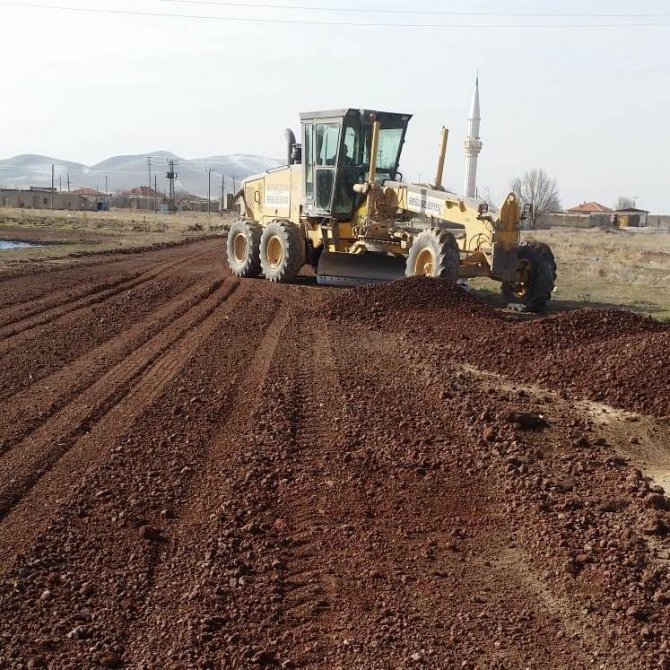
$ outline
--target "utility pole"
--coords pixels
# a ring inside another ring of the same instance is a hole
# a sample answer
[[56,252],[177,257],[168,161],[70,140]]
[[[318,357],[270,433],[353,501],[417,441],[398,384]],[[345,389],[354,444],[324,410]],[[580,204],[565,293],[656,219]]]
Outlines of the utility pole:
[[108,188],[108,176],[109,175],[105,174],[105,193],[107,194],[109,193]]
[[225,178],[223,174],[222,173],[221,182],[221,190],[220,211],[220,215],[223,216],[224,211],[225,189],[225,185],[224,187],[225,182]]
[[148,171],[148,175],[149,179],[148,180],[147,203],[147,211],[149,211],[150,205],[150,196],[152,184],[151,161],[150,155],[147,159]]
[[67,189],[69,193],[70,191],[70,180],[69,171],[67,174]]
[[154,212],[158,211],[157,210],[156,204],[157,192],[157,175],[154,175]]
[[53,213],[54,205],[54,189],[55,191],[54,182],[54,165],[52,162],[51,169],[51,210]]
[[59,175],[59,192],[63,191],[62,190],[62,175]]
[[208,170],[208,207],[207,212],[209,216],[211,213],[211,174],[212,170],[210,167]]
[[170,213],[174,213],[176,211],[175,198],[175,180],[177,176],[175,172],[175,161],[170,159],[169,164],[169,170],[166,175],[169,183],[168,208]]

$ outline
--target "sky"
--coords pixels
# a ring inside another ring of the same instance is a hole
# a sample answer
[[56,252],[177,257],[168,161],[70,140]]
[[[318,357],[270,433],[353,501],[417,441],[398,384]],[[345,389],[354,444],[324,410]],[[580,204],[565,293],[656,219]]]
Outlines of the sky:
[[670,3],[666,0],[452,0],[240,0],[203,2],[163,0],[55,0],[0,2],[0,45],[2,96],[0,111],[0,159],[31,152],[90,165],[116,154],[149,154],[162,149],[189,158],[238,153],[284,156],[283,128],[298,128],[300,111],[349,107],[413,113],[400,167],[407,180],[430,180],[434,175],[441,126],[451,129],[444,184],[461,193],[465,161],[463,145],[475,75],[479,71],[482,115],[478,188],[501,202],[515,177],[539,167],[557,180],[564,207],[592,200],[611,206],[622,195],[635,198],[637,206],[659,213],[670,213]]

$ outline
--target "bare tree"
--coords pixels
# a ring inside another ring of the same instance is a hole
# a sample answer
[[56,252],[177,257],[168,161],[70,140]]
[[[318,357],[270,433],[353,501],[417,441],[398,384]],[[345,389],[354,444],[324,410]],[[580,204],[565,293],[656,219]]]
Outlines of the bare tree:
[[519,199],[522,205],[530,205],[529,221],[531,230],[535,228],[539,219],[546,213],[560,211],[561,207],[557,182],[542,169],[535,168],[526,172],[522,178],[515,179],[512,184],[512,189]]
[[635,199],[625,196],[619,196],[617,200],[614,205],[614,210],[630,209],[635,207]]
[[486,186],[487,187],[482,187],[482,189],[478,192],[478,196],[488,204],[491,209],[494,209],[498,207],[497,199],[492,195],[490,187]]

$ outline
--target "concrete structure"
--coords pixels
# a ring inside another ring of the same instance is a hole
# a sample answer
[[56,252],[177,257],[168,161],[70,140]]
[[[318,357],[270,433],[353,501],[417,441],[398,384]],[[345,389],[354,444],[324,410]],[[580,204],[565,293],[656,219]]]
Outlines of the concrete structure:
[[466,164],[463,194],[467,197],[474,198],[477,194],[477,168],[478,156],[484,146],[479,136],[481,119],[480,110],[479,91],[478,76],[477,76],[470,109],[469,119],[468,134],[464,142],[464,146],[466,157]]
[[666,228],[670,229],[670,215],[665,215],[649,214],[646,218],[646,226],[649,227],[662,228]]
[[572,228],[612,227],[611,214],[603,213],[581,214],[559,213],[547,213],[542,215],[536,223],[536,227],[540,229],[545,229],[561,227]]
[[165,195],[146,186],[141,186],[132,189],[121,196],[128,203],[127,206],[133,209],[146,209],[156,211],[160,210],[160,205],[165,201]]
[[80,195],[63,191],[53,190],[49,188],[32,187],[28,190],[16,189],[0,189],[0,207],[35,209],[50,209],[65,210],[79,210],[86,209],[85,199]]
[[645,227],[647,224],[647,217],[649,213],[648,211],[635,208],[623,208],[625,209],[616,210],[615,214],[617,227]]
[[220,211],[229,212],[233,211],[235,209],[234,198],[234,194],[230,193],[226,193],[221,207],[220,206]]
[[95,189],[84,187],[71,192],[74,194],[82,196],[85,204],[85,209],[92,211],[108,211],[110,208],[111,196],[106,193],[100,192]]

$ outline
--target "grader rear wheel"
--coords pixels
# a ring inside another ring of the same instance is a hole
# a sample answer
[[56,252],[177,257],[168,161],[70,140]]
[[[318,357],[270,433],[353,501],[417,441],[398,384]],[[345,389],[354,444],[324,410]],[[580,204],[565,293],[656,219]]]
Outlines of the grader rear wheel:
[[503,283],[502,288],[503,298],[508,303],[524,305],[529,311],[540,312],[545,311],[550,300],[555,285],[556,275],[556,263],[552,252],[549,246],[543,243],[535,242],[524,242],[519,245],[517,252],[516,282],[512,283]]
[[263,231],[260,243],[260,263],[266,278],[273,282],[288,282],[295,278],[305,262],[305,239],[299,227],[289,221],[283,220],[272,220]]
[[242,277],[256,277],[261,273],[260,254],[260,243],[262,231],[261,227],[256,223],[247,219],[238,219],[231,226],[228,234],[227,245],[227,258],[230,269],[235,276]]
[[439,277],[455,282],[458,278],[460,256],[457,242],[452,234],[439,228],[433,228],[421,232],[415,238],[408,255],[406,265],[406,277],[417,276]]

